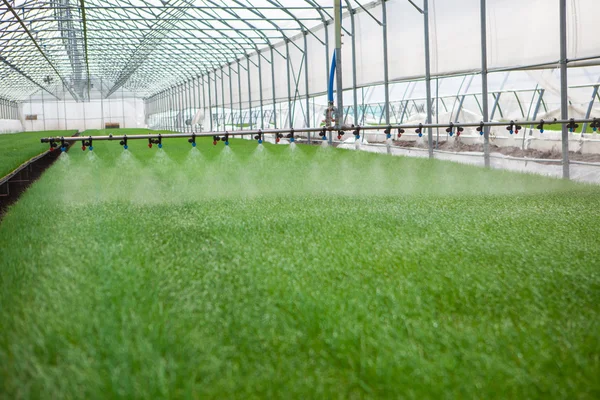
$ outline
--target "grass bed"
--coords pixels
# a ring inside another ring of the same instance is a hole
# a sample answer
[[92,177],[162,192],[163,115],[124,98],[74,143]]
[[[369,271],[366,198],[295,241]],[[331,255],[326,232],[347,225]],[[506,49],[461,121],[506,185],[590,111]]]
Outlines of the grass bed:
[[261,153],[254,142],[233,139],[229,150],[198,138],[198,150],[192,150],[184,138],[165,141],[163,150],[147,148],[145,141],[130,141],[130,152],[124,152],[117,143],[97,142],[94,153],[75,151],[63,156],[9,211],[0,227],[0,381],[6,397],[90,398],[103,397],[315,398],[384,397],[435,398],[597,398],[600,394],[600,188],[540,177],[480,169],[451,163],[331,149],[266,145]]
[[48,149],[48,145],[40,143],[41,138],[49,136],[71,136],[77,133],[75,129],[74,131],[52,131],[26,132],[11,134],[0,134],[0,178],[5,176],[17,168],[23,163],[35,156],[42,153]]

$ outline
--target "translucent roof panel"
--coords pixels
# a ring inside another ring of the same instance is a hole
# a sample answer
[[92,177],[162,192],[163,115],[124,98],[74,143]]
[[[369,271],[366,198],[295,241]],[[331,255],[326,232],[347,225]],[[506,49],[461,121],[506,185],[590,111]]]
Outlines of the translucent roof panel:
[[71,96],[80,101],[87,100],[92,79],[103,78],[106,97],[123,87],[144,97],[186,78],[209,71],[259,50],[293,37],[330,19],[333,6],[322,6],[318,0],[84,0],[61,0],[45,1],[23,0],[3,1],[0,5],[0,96],[19,100],[42,89],[50,95],[60,98],[65,89]]

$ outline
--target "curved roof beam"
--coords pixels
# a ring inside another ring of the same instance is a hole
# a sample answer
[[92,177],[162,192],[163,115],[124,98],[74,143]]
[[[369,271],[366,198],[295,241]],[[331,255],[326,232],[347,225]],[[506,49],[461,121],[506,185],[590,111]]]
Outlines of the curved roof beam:
[[[321,44],[325,45],[325,43],[319,38],[309,29],[294,15],[277,1],[277,2],[273,0],[267,0],[267,2],[281,8],[281,10],[294,19],[299,26],[301,31],[303,32],[307,32],[314,36]],[[303,52],[305,50],[299,49]],[[322,20],[323,20],[322,14],[321,16]]]
[[[254,30],[262,36],[267,42],[269,46],[273,46],[272,45],[270,38],[264,34],[261,30],[255,27],[247,21],[240,17],[240,21],[247,25],[249,27]],[[238,15],[232,11],[222,7],[217,4],[211,0],[203,0],[204,3],[208,2],[217,8],[239,19],[239,15]],[[254,13],[254,11],[250,8],[236,0],[232,0],[237,4],[242,7],[244,7],[248,10]],[[227,22],[222,21],[220,22],[233,29],[235,29],[232,25]],[[279,31],[281,29],[271,21],[267,21],[270,23]],[[285,37],[285,33],[284,35],[282,31],[281,33],[283,37]],[[236,30],[239,34],[241,33]]]
[[[122,70],[118,76],[114,85],[108,93],[107,96],[109,96],[121,86],[123,85],[131,78],[141,65],[140,61],[136,63],[129,68],[126,66],[131,63],[131,59],[125,66],[128,71]],[[231,39],[232,38],[221,31],[221,30],[211,25],[209,20],[207,21],[198,21],[207,25],[211,31],[217,31],[225,38]],[[252,39],[242,32],[235,31],[241,38],[246,40],[246,43],[251,46],[255,47],[256,45]],[[186,21],[185,25],[187,25],[192,29],[202,31],[206,31]],[[246,49],[233,40],[231,43],[235,47],[239,46],[239,50],[246,52]],[[144,45],[144,41],[147,41],[148,37],[147,35],[137,47],[135,51],[137,51]],[[202,12],[209,16],[214,20],[216,18],[207,12]],[[181,1],[184,3],[189,4],[189,1]],[[171,11],[178,9],[171,7]],[[168,5],[164,9],[169,10]],[[148,49],[150,53],[154,49]],[[148,57],[148,53],[144,58],[144,59]],[[163,38],[158,41],[162,41]],[[203,38],[197,38],[200,40]],[[234,28],[229,25],[232,29]]]

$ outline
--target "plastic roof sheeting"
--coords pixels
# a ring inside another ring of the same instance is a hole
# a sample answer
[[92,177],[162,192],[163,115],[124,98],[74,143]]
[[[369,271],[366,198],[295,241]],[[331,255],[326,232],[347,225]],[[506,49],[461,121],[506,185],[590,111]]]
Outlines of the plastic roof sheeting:
[[[119,90],[126,90],[145,98],[197,76],[210,83],[212,100],[221,104],[258,103],[260,97],[272,103],[273,91],[272,67],[275,74],[275,96],[278,101],[293,96],[318,95],[326,91],[329,62],[333,49],[332,0],[21,0],[0,0],[0,97],[21,100],[42,89],[50,96],[62,97],[64,93],[82,102],[89,98],[92,85],[105,97]],[[551,69],[559,60],[558,3],[545,0],[487,0],[489,69],[516,68],[543,63]],[[480,69],[479,0],[429,0],[432,72],[440,76],[475,72]],[[380,84],[384,81],[383,10],[380,0],[343,0],[344,13],[343,82],[346,89],[354,87],[353,62],[356,63],[356,84],[360,87]],[[389,80],[393,82],[421,78],[424,74],[423,16],[406,0],[387,0],[386,4],[387,16]],[[584,62],[597,65],[600,49],[595,34],[595,16],[600,15],[600,3],[596,0],[568,0],[568,42],[570,59],[595,58]],[[354,15],[354,36],[352,30],[351,9]],[[413,0],[421,8],[423,0]],[[351,51],[355,39],[356,55]]]

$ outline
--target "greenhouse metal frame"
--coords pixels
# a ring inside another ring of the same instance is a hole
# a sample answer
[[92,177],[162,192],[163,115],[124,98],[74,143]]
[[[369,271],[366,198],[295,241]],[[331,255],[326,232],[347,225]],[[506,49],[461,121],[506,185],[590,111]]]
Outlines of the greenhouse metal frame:
[[[323,121],[335,131],[354,125],[409,125],[420,119],[427,128],[428,155],[433,158],[434,127],[441,124],[482,121],[538,120],[542,114],[559,108],[558,119],[576,118],[587,121],[594,116],[600,81],[600,46],[593,42],[593,22],[600,9],[594,0],[557,0],[550,3],[489,0],[379,0],[373,1],[339,0],[323,2],[312,0],[127,0],[123,1],[73,0],[23,1],[2,0],[0,7],[0,119],[24,119],[25,114],[42,114],[42,118],[27,128],[104,128],[106,122],[122,121],[122,127],[148,127],[184,132],[317,128]],[[563,177],[569,178],[569,134],[567,124],[562,125]],[[506,85],[512,76],[539,75],[535,86]],[[485,165],[489,166],[489,126],[484,131]],[[462,115],[471,100],[476,116],[468,122]],[[331,89],[332,59],[336,56],[335,87]],[[568,112],[574,103],[585,109],[578,116]],[[438,93],[445,84],[454,85],[454,92]],[[335,120],[334,105],[344,117]],[[572,75],[576,84],[568,86]],[[335,88],[335,104],[330,102]]]

